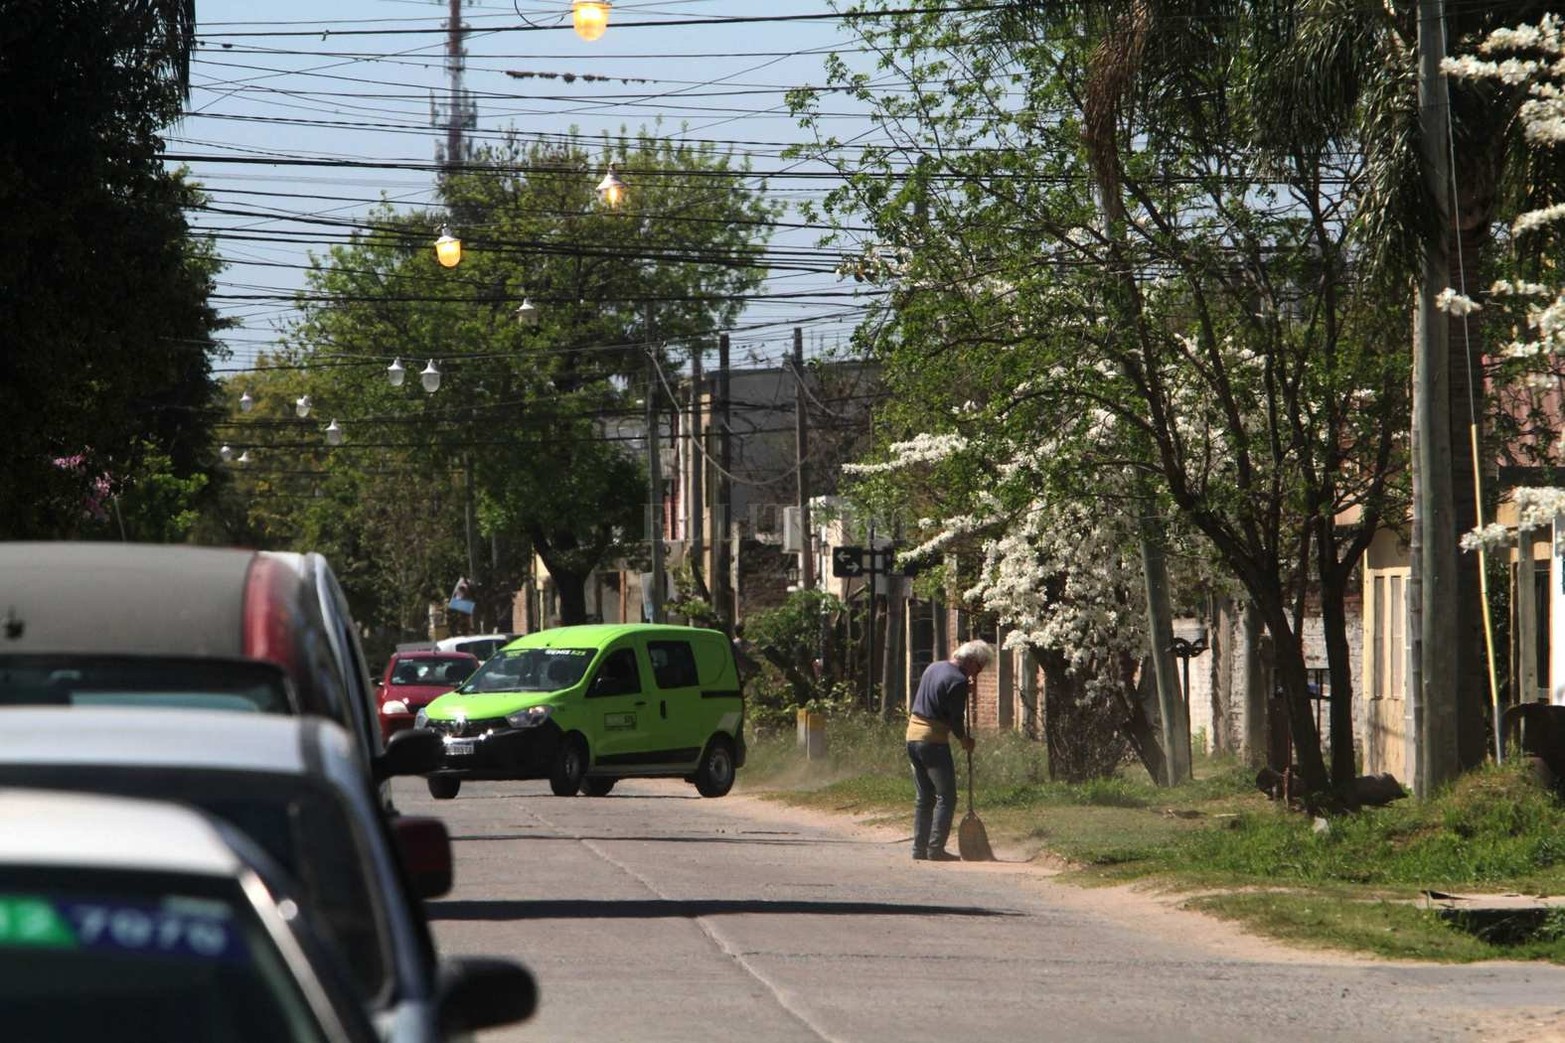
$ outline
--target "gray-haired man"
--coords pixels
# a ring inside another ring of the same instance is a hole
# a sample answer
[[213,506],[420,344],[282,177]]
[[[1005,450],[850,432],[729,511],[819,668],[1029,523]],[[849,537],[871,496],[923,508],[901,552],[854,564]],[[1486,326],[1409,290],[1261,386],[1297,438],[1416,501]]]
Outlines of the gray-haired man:
[[933,663],[924,671],[912,704],[906,739],[916,793],[914,812],[913,855],[914,860],[959,861],[959,857],[945,851],[957,800],[955,767],[949,743],[953,735],[968,752],[973,748],[973,739],[964,726],[969,685],[993,660],[993,648],[982,640],[973,640],[960,645],[947,660]]

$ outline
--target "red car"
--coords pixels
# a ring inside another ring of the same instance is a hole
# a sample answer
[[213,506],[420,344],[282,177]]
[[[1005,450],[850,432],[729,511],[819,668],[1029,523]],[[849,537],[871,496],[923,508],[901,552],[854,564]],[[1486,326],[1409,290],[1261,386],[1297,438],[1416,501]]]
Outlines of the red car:
[[480,664],[479,659],[468,653],[434,650],[396,651],[389,660],[377,692],[381,733],[386,740],[396,732],[412,727],[415,715],[431,701],[460,685]]

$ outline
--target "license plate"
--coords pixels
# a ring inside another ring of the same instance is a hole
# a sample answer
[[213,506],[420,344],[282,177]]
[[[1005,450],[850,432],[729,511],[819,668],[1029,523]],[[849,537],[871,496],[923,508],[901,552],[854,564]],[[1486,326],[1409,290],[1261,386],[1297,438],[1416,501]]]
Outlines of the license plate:
[[474,743],[470,741],[447,741],[445,749],[447,754],[455,756],[468,756],[474,754]]

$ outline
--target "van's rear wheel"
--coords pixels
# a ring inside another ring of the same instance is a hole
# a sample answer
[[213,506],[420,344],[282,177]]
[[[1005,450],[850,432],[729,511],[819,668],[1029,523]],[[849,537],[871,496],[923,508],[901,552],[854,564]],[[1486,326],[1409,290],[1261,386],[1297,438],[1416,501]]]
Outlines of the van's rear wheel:
[[588,751],[584,740],[578,735],[571,735],[562,742],[556,754],[550,776],[551,791],[557,796],[573,796],[581,789],[588,763]]
[[591,797],[603,797],[608,795],[614,787],[616,780],[612,778],[592,777],[582,779],[580,791],[583,795]]
[[736,767],[732,742],[724,736],[719,735],[712,738],[704,752],[694,777],[694,783],[701,796],[711,798],[722,797],[730,791],[735,781]]
[[461,778],[453,776],[429,776],[426,780],[429,793],[434,799],[445,800],[454,798],[458,795],[461,785]]

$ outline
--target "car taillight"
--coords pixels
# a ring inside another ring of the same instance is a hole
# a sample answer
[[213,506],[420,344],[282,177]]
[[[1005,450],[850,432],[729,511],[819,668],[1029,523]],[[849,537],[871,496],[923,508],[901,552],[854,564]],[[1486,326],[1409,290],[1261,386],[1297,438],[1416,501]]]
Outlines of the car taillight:
[[247,575],[244,599],[243,626],[243,649],[246,656],[276,663],[292,676],[298,676],[297,645],[294,630],[292,595],[299,578],[284,563],[258,553],[252,560]]

